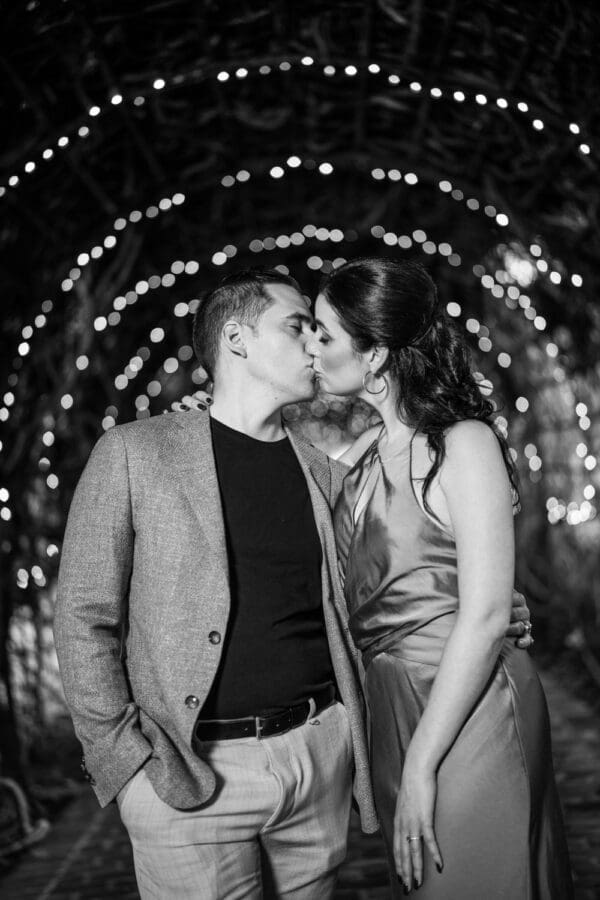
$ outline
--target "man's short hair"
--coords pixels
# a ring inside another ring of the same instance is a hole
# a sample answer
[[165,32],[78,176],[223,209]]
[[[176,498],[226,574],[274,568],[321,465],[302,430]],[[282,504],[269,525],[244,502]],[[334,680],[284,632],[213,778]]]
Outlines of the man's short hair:
[[299,284],[295,279],[274,269],[255,267],[242,270],[224,277],[216,287],[205,294],[202,298],[195,314],[193,326],[193,346],[197,359],[213,380],[219,351],[222,328],[228,320],[233,319],[240,323],[254,327],[263,313],[273,302],[273,298],[267,289],[268,285],[284,284],[292,287],[302,294]]

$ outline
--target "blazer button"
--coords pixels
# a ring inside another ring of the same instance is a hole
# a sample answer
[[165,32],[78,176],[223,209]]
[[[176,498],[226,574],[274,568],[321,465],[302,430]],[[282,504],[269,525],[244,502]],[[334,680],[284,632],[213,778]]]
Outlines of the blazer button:
[[199,698],[194,695],[188,695],[185,699],[185,706],[190,709],[197,709],[200,704]]
[[209,641],[214,645],[216,645],[220,643],[222,638],[220,632],[219,632],[215,630],[209,633]]

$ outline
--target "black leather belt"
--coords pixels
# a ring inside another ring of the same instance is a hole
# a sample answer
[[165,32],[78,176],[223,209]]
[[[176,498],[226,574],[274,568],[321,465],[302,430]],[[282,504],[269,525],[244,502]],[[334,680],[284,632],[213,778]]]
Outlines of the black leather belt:
[[[202,720],[197,721],[194,732],[194,738],[198,741],[226,740],[247,737],[263,738],[284,733],[306,722],[311,711],[310,700],[298,704],[270,715],[254,716],[232,719]],[[336,692],[334,685],[329,685],[312,695],[315,705],[314,716],[335,700]]]

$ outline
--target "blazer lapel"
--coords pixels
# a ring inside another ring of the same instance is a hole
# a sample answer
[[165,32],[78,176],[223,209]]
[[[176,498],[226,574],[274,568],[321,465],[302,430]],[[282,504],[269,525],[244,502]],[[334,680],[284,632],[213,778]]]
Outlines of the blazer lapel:
[[334,605],[340,606],[341,592],[336,590],[338,574],[337,551],[329,502],[331,477],[328,465],[309,443],[286,428],[286,432],[305,476],[313,509],[318,534],[322,545],[324,566],[323,575],[323,602],[333,601]]
[[333,658],[335,654],[334,649],[340,639],[343,643],[346,655],[353,660],[358,672],[361,671],[357,651],[350,634],[348,624],[348,613],[340,576],[335,536],[329,499],[331,476],[329,466],[310,444],[300,437],[296,436],[286,428],[288,436],[306,478],[315,518],[316,525],[323,552],[322,583],[322,596],[326,626]]
[[312,504],[317,526],[322,543],[324,543],[323,522],[329,522],[331,518],[331,512],[328,501],[330,490],[330,473],[328,467],[314,450],[312,446],[302,438],[294,434],[287,426],[285,431],[297,457],[306,479]]
[[218,561],[228,570],[227,551],[222,508],[210,429],[209,414],[189,412],[175,418],[164,451],[169,456],[166,460],[197,518],[209,545],[216,555]]

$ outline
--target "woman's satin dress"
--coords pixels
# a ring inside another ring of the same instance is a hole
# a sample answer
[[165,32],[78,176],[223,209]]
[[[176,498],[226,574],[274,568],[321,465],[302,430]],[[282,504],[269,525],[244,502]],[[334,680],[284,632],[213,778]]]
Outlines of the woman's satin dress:
[[[456,549],[452,536],[422,509],[415,495],[411,469],[411,445],[387,447],[382,457],[376,441],[347,476],[335,512],[336,534],[353,639],[362,653],[369,718],[371,763],[376,801],[391,867],[394,811],[405,752],[426,704],[458,606]],[[445,867],[440,875],[425,847],[424,883],[414,896],[427,900],[570,900],[572,889],[568,855],[552,763],[549,719],[543,690],[528,653],[506,640],[488,683],[439,768],[435,829]],[[392,867],[392,895],[405,896]]]

